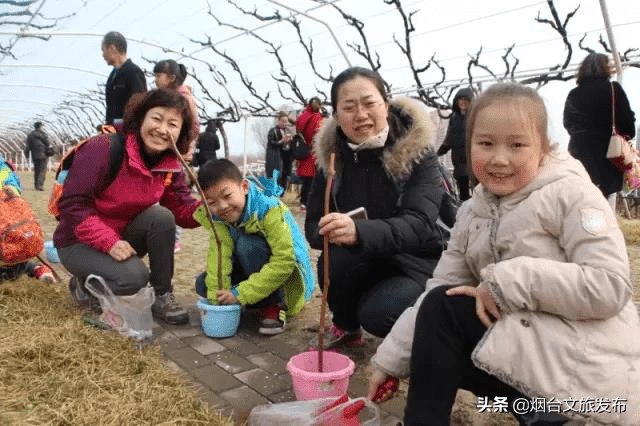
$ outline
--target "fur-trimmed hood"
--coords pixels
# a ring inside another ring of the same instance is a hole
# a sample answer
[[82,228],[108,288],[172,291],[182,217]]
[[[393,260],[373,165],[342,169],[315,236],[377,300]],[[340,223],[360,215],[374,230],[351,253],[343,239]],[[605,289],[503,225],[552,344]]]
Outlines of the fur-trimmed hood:
[[[389,101],[389,135],[384,147],[383,162],[385,170],[394,179],[410,173],[414,165],[418,164],[425,153],[434,150],[432,143],[432,124],[426,112],[420,104],[408,97],[400,97]],[[329,158],[332,152],[336,152],[336,171],[341,169],[340,150],[337,145],[339,128],[335,116],[325,120],[321,128],[314,137],[313,149],[317,165],[320,170],[328,170]]]

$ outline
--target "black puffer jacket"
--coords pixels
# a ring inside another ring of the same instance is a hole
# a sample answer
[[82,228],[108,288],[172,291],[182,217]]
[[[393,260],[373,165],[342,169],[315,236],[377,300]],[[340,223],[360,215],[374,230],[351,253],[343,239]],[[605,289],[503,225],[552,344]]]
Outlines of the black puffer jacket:
[[[606,157],[607,150],[612,128],[612,104],[611,83],[607,77],[595,77],[585,79],[568,94],[565,104],[563,117],[564,125],[570,136],[569,151],[572,155],[583,163],[592,180],[601,190],[605,196],[621,190],[622,186],[622,174],[611,163]],[[630,138],[635,136],[635,118],[624,90],[617,82],[613,82],[616,100],[616,126],[619,133]]]
[[317,160],[318,172],[314,179],[307,207],[305,234],[312,248],[322,249],[322,238],[318,232],[318,223],[323,214],[323,197],[330,152],[336,152],[336,178],[333,186],[331,211],[347,212],[362,206],[366,208],[369,220],[357,220],[356,225],[359,243],[351,249],[370,253],[374,257],[387,259],[410,276],[418,280],[430,277],[448,239],[448,233],[440,228],[436,223],[444,194],[444,190],[436,156],[430,143],[431,135],[430,122],[425,112],[416,102],[406,98],[399,98],[390,103],[389,120],[390,126],[389,135],[383,148],[355,152],[348,146],[346,137],[333,118],[326,121],[314,138],[314,150]]

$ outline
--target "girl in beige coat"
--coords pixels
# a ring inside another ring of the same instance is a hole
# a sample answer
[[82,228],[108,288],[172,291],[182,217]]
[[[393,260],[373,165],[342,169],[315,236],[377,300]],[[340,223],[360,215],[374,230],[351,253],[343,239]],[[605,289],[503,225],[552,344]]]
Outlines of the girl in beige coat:
[[[625,241],[606,199],[591,182],[581,163],[549,144],[545,106],[536,91],[517,84],[496,84],[480,95],[473,105],[467,121],[467,143],[473,171],[480,184],[459,212],[449,245],[420,299],[400,317],[372,360],[375,370],[370,382],[370,399],[389,377],[411,376],[405,415],[405,425],[447,425],[457,388],[471,390],[478,398],[478,407],[488,411],[508,409],[526,425],[544,419],[581,419],[590,424],[640,425],[640,324],[637,310],[631,299],[632,287]],[[381,397],[390,398],[391,391]]]

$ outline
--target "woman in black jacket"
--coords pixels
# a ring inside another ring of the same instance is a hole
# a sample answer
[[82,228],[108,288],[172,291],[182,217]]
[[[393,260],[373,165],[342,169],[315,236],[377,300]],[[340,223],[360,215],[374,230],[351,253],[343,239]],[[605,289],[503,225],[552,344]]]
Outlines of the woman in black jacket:
[[454,167],[454,177],[457,183],[460,201],[464,201],[470,198],[470,182],[467,161],[465,138],[465,114],[473,98],[473,92],[471,88],[463,88],[458,91],[453,99],[452,113],[449,119],[447,132],[443,142],[437,152],[438,156],[445,155],[451,148],[452,152],[452,160]]
[[590,53],[581,64],[576,77],[578,86],[569,92],[564,109],[564,126],[570,135],[569,152],[583,163],[592,180],[615,207],[615,193],[622,189],[623,177],[621,173],[606,157],[612,126],[612,87],[615,92],[615,118],[617,131],[629,139],[635,136],[635,118],[624,90],[617,82],[610,82],[611,68],[608,57],[599,53]]
[[[333,325],[327,338],[327,347],[342,343],[357,344],[362,342],[361,326],[371,333],[381,337],[386,335],[405,308],[412,305],[423,290],[434,269],[449,236],[436,222],[445,191],[436,156],[430,143],[430,122],[423,108],[414,101],[404,97],[388,102],[382,79],[376,72],[355,66],[344,71],[334,80],[331,91],[331,100],[334,113],[314,138],[314,150],[317,160],[318,172],[313,181],[305,223],[305,234],[313,248],[321,249],[324,234],[329,238],[330,280],[328,300],[333,316]],[[324,187],[331,153],[336,153],[336,176],[332,190],[331,213],[325,216],[323,212]],[[346,212],[365,207],[369,218],[353,220]],[[323,282],[323,253],[318,262],[319,282]]]

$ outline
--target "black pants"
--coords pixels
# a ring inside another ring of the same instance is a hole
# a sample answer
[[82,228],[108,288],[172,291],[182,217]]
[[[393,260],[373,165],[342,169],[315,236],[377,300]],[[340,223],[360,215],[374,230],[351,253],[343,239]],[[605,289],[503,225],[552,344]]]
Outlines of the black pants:
[[302,186],[300,194],[300,203],[306,206],[311,188],[313,177],[309,177],[303,176],[299,178],[302,180]]
[[470,198],[470,190],[469,186],[470,184],[470,180],[468,176],[462,176],[454,178],[456,179],[456,180],[459,192],[459,197],[461,201],[464,201]]
[[278,185],[282,187],[284,191],[283,192],[283,196],[287,189],[287,185],[292,169],[292,162],[290,159],[283,156],[282,165],[282,170],[280,175],[278,179]]
[[452,287],[444,286],[433,290],[427,295],[418,312],[416,321],[410,368],[410,380],[405,417],[405,426],[424,425],[449,425],[449,418],[458,388],[469,390],[479,397],[506,397],[510,404],[515,398],[526,397],[514,389],[490,375],[474,366],[471,360],[471,353],[487,329],[480,321],[475,312],[475,299],[467,296],[446,296],[445,291]]
[[[159,205],[155,205],[143,211],[130,222],[122,233],[122,239],[129,242],[138,254],[122,262],[115,261],[111,256],[80,243],[58,249],[59,256],[64,267],[83,282],[88,275],[95,274],[104,278],[107,284],[115,295],[131,295],[136,293],[149,282],[154,289],[157,296],[172,290],[172,280],[174,269],[175,221],[173,214],[167,209]],[[149,257],[149,269],[144,263],[141,258],[148,253]]]
[[[361,326],[370,333],[379,337],[386,336],[402,312],[408,307],[413,305],[424,289],[426,278],[419,282],[404,274],[383,259],[374,259],[338,246],[330,246],[330,283],[328,295],[328,304],[333,314],[333,323],[346,330],[357,330]],[[320,286],[324,285],[323,271],[324,253],[318,260],[318,273]]]
[[33,159],[34,169],[34,186],[36,190],[44,190],[44,185],[46,174],[47,162],[47,158],[43,159]]

